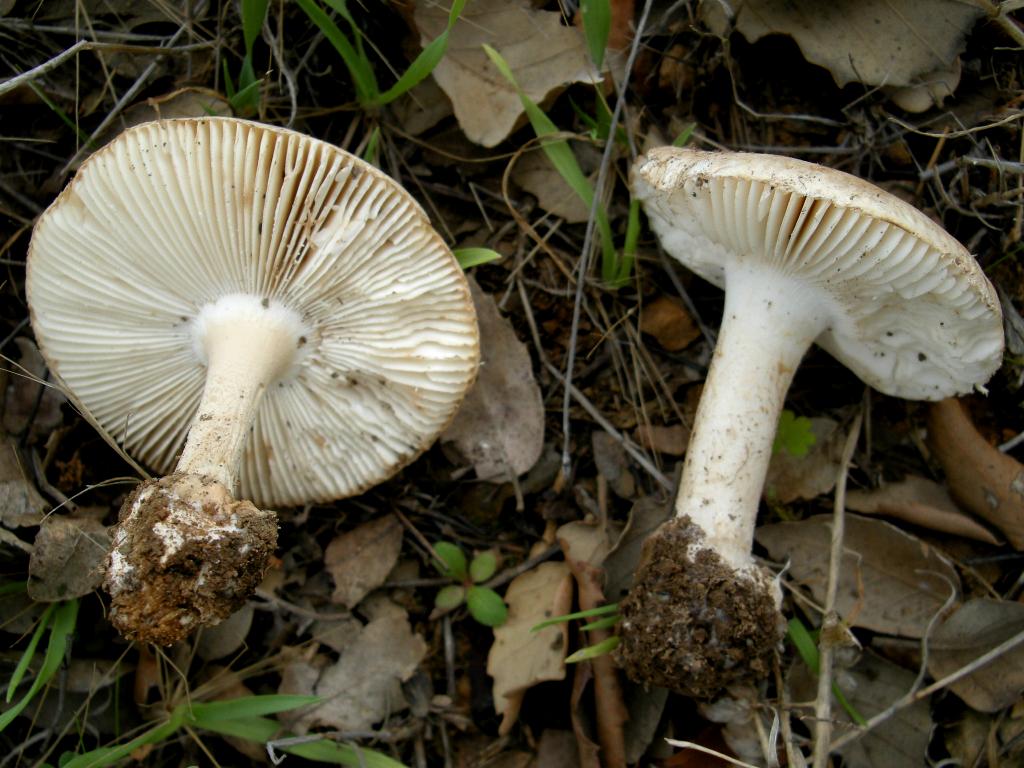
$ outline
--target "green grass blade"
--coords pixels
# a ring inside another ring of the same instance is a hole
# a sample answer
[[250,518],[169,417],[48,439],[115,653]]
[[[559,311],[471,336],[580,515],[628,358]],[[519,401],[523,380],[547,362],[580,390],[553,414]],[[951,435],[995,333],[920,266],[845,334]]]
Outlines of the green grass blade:
[[111,747],[102,747],[73,757],[69,760],[61,764],[61,768],[99,768],[103,766],[110,766],[128,756],[133,752],[143,746],[151,744],[158,744],[166,740],[176,732],[182,723],[178,720],[171,719],[141,734],[137,737],[123,744]]
[[467,247],[469,248],[456,249],[452,252],[463,270],[476,266],[494,261],[501,260],[502,256],[494,250],[480,247]]
[[38,693],[52,678],[59,668],[65,656],[69,636],[73,632],[78,609],[78,600],[73,600],[60,604],[54,613],[47,647],[41,667],[30,688],[22,699],[0,715],[0,731],[4,730],[28,705]]
[[318,741],[305,743],[280,748],[287,753],[310,760],[330,764],[371,768],[406,768],[405,765],[387,756],[372,750],[341,744],[326,739]]
[[576,663],[598,657],[611,652],[620,645],[620,639],[617,635],[608,638],[601,642],[581,649],[566,657],[565,663]]
[[460,16],[467,0],[456,0],[450,10],[447,29],[427,45],[423,49],[393,86],[379,95],[379,104],[387,104],[410,90],[431,74],[446,52],[448,43],[449,33]]
[[362,159],[372,165],[379,167],[380,127],[375,125],[372,131],[362,154]]
[[237,720],[245,718],[274,714],[318,703],[320,699],[314,696],[286,695],[256,695],[227,700],[192,704],[190,710],[190,720],[198,727],[205,728],[208,724],[225,720]]
[[[513,73],[501,54],[485,43],[483,48],[500,73],[516,88],[522,104],[535,133],[541,140],[541,147],[556,170],[590,210],[593,208],[594,190],[581,168],[568,143],[562,139],[544,139],[558,133],[557,127],[536,103],[520,89]],[[596,212],[596,221],[602,249],[602,280],[611,287],[618,287],[625,281],[619,259],[614,247],[614,238],[607,214],[603,207],[599,206]]]
[[590,631],[613,628],[617,625],[621,618],[620,614],[614,614],[614,615],[592,622],[586,624],[580,627],[581,631]]
[[690,140],[696,128],[696,122],[687,125],[683,129],[672,142],[672,146],[679,147],[685,146]]
[[611,27],[611,14],[609,0],[582,0],[580,7],[587,46],[595,66],[599,71],[602,67]]
[[363,105],[374,104],[379,94],[376,80],[369,62],[357,49],[329,15],[313,0],[297,0],[297,3],[338,52],[350,74],[356,91],[357,100]]
[[270,0],[241,0],[241,13],[246,57],[250,58],[255,41],[259,37]]
[[577,619],[590,618],[596,616],[606,616],[610,614],[617,614],[618,610],[618,603],[611,603],[602,606],[551,618],[537,624],[531,628],[531,631],[538,631],[547,627]]
[[56,607],[56,603],[51,603],[47,607],[41,617],[25,650],[21,656],[8,684],[5,701],[10,704],[16,689],[25,675],[34,656],[40,640],[45,632],[49,627],[51,617]]

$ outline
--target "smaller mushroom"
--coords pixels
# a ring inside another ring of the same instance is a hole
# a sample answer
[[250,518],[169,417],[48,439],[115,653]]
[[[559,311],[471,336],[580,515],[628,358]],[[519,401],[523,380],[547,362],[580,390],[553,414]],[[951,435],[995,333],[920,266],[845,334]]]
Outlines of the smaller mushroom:
[[480,350],[475,314],[464,273],[418,204],[398,184],[375,168],[335,146],[289,130],[231,118],[162,120],[130,128],[92,155],[35,225],[28,258],[26,283],[33,328],[51,371],[106,431],[121,440],[129,453],[165,476],[139,485],[122,507],[105,575],[113,623],[127,638],[170,645],[204,624],[215,624],[243,603],[260,582],[276,544],[277,520],[272,508],[329,501],[357,494],[392,475],[423,452],[450,421],[475,376]]
[[871,184],[850,175],[810,163],[776,156],[726,152],[718,153],[665,147],[653,150],[633,167],[632,186],[666,252],[727,292],[720,334],[697,411],[673,517],[649,538],[631,592],[624,601],[620,663],[634,679],[706,698],[728,684],[767,674],[770,654],[782,636],[781,593],[775,580],[754,561],[751,551],[759,503],[784,398],[800,360],[815,341],[880,392],[905,398],[936,400],[981,386],[1000,365],[1003,345],[1001,314],[995,292],[970,254],[953,238],[916,209]]

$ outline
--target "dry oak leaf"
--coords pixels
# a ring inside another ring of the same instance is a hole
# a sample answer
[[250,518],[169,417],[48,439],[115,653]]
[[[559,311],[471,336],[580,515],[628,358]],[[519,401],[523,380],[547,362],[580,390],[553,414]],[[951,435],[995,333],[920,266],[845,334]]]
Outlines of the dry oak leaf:
[[887,515],[931,530],[969,538],[992,544],[1000,543],[994,534],[978,522],[960,510],[945,487],[927,478],[911,475],[899,482],[889,483],[875,490],[850,490],[846,496],[847,509],[866,514],[878,514]]
[[769,34],[787,34],[795,40],[807,61],[828,68],[839,87],[853,81],[871,85],[900,86],[915,85],[931,72],[950,68],[963,46],[967,32],[984,13],[978,5],[957,0],[859,0],[855,2],[830,3],[817,0],[743,0],[736,17],[736,27],[751,43]]
[[[883,521],[847,514],[845,521],[845,534],[836,609],[847,623],[878,632],[913,638],[923,637],[934,615],[940,611],[953,590],[959,592],[959,577],[947,559],[921,540]],[[776,561],[790,560],[790,571],[794,579],[810,588],[816,600],[824,602],[829,564],[832,515],[820,515],[802,521],[773,524],[757,529],[756,538]]]
[[317,724],[349,732],[367,730],[390,715],[408,707],[400,685],[412,676],[427,653],[427,645],[421,636],[412,631],[407,615],[400,607],[392,605],[389,611],[380,610],[342,653],[338,662],[323,670],[312,692],[323,701],[304,712],[295,727],[300,733]]
[[[937,679],[953,673],[1014,636],[1024,632],[1024,603],[986,599],[973,599],[964,604],[937,626],[929,640],[928,671]],[[1015,703],[1024,691],[1024,645],[1019,645],[1002,656],[950,685],[951,689],[973,709],[989,713],[996,712]]]
[[681,351],[700,336],[700,329],[679,298],[663,295],[642,306],[639,327],[642,332],[653,336],[664,349],[671,352]]
[[[600,77],[591,64],[582,32],[577,28],[565,25],[560,13],[533,9],[528,0],[477,0],[468,4],[449,35],[447,52],[433,71],[433,77],[452,101],[455,116],[467,137],[474,142],[490,148],[497,145],[511,133],[524,110],[519,96],[512,84],[497,70],[482,48],[485,43],[498,50],[507,62],[523,92],[535,102],[542,102],[554,89],[576,82],[598,82]],[[446,5],[432,0],[417,0],[414,16],[424,47],[447,28],[449,10]]]
[[512,172],[512,179],[521,188],[537,198],[538,205],[544,210],[563,219],[570,224],[586,222],[590,213],[589,206],[584,202],[552,164],[543,152],[536,151],[527,153],[516,163]]
[[326,569],[333,578],[335,586],[331,601],[353,609],[371,591],[383,584],[398,559],[401,548],[403,532],[401,524],[395,516],[389,515],[364,524],[333,539],[327,547],[324,556]]
[[41,602],[56,602],[86,595],[98,588],[102,580],[101,568],[111,544],[111,538],[102,522],[89,518],[74,518],[52,515],[43,522],[36,536],[28,570],[27,594],[34,600]]
[[519,341],[509,322],[501,315],[492,297],[481,290],[474,280],[469,279],[480,330],[481,363],[477,381],[467,395],[452,422],[442,436],[442,440],[453,443],[466,458],[473,463],[478,478],[483,480],[508,481],[510,472],[517,476],[529,471],[543,452],[544,412],[541,391],[533,375],[531,359],[525,345]]
[[495,710],[503,718],[499,730],[506,734],[517,719],[524,694],[531,687],[541,682],[565,679],[564,659],[568,642],[568,623],[561,623],[535,632],[531,629],[542,621],[569,613],[572,605],[573,587],[572,578],[568,565],[563,562],[545,562],[513,579],[506,590],[505,601],[509,608],[508,617],[504,624],[494,629],[494,642],[488,655],[487,672],[493,679],[493,699]]
[[784,450],[779,450],[771,458],[765,485],[765,497],[784,504],[800,499],[812,499],[831,491],[835,485],[839,469],[845,433],[834,419],[815,417],[810,419],[812,432],[815,437],[815,442],[804,456],[795,456]]

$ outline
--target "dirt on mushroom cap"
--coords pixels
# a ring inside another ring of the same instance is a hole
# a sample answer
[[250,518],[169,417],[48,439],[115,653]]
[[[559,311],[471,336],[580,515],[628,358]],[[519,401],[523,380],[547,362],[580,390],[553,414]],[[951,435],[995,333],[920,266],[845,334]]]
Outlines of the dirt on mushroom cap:
[[616,652],[617,660],[630,678],[697,698],[709,698],[730,684],[762,678],[770,671],[770,654],[782,638],[784,626],[767,579],[750,578],[734,570],[713,551],[703,546],[704,533],[686,516],[667,521],[645,542],[642,560],[629,595],[621,604],[622,621],[621,643]]

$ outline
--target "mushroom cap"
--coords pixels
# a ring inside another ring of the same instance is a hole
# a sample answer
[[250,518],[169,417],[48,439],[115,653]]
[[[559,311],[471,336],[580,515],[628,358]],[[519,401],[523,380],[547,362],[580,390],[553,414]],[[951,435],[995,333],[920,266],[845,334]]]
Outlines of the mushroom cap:
[[380,482],[417,457],[447,425],[476,375],[480,343],[474,309],[462,270],[415,200],[390,177],[345,151],[296,132],[228,117],[156,121],[131,128],[91,156],[35,226],[28,257],[27,290],[33,327],[49,367],[102,426],[134,456],[163,474],[172,470],[200,401],[206,375],[193,330],[201,310],[226,295],[258,296],[265,306],[291,308],[308,330],[291,371],[266,390],[244,448],[239,473],[240,495],[262,505],[290,505],[343,498]]
[[916,208],[862,179],[824,166],[781,156],[659,147],[638,160],[632,171],[632,186],[666,252],[711,283],[725,288],[727,265],[777,269],[794,280],[789,302],[807,297],[829,307],[829,327],[814,340],[874,388],[886,394],[911,399],[936,400],[970,391],[987,380],[1001,364],[1003,345],[1002,315],[995,291],[970,253],[956,240]]

